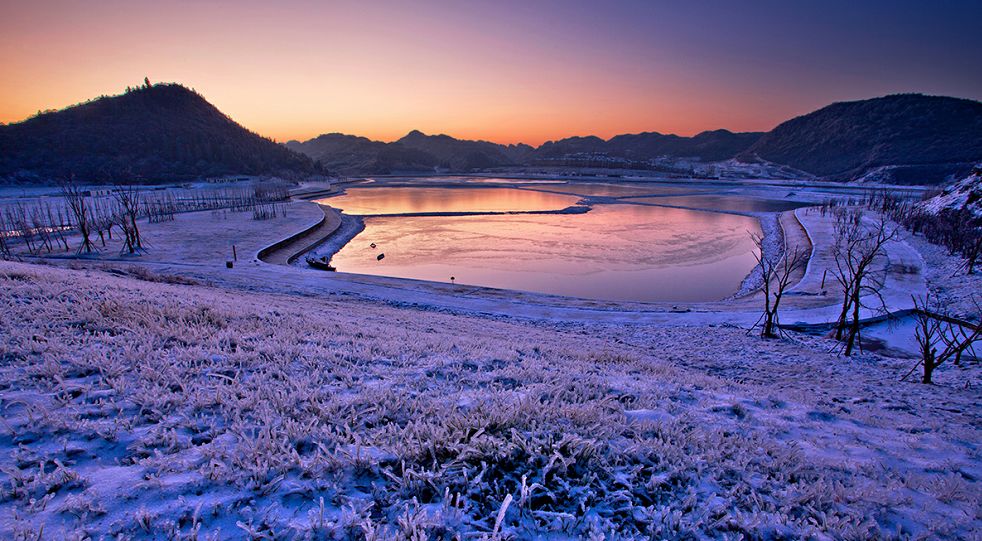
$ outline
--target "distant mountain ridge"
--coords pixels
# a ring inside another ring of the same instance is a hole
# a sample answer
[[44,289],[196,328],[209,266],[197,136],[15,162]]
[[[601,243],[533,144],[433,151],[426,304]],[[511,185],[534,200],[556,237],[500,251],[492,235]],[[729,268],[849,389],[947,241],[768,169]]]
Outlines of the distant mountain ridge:
[[537,148],[534,155],[538,158],[556,158],[567,154],[586,153],[605,153],[612,156],[635,160],[647,160],[660,157],[689,158],[705,161],[719,161],[731,158],[750,147],[763,134],[759,132],[734,133],[724,129],[705,131],[691,137],[687,137],[656,132],[617,135],[606,141],[596,136],[574,137],[548,142]]
[[760,137],[761,133],[735,133],[724,130],[707,131],[690,138],[653,132],[620,135],[605,141],[597,136],[573,137],[547,142],[536,148],[526,144],[505,145],[484,141],[461,140],[445,135],[427,135],[417,130],[392,143],[372,141],[362,137],[339,134],[325,134],[304,142],[291,141],[286,144],[288,148],[303,153],[320,162],[328,169],[345,173],[384,173],[396,171],[431,170],[436,167],[452,171],[461,171],[527,164],[560,159],[573,154],[603,154],[641,161],[660,157],[689,158],[705,161],[714,161],[728,159],[745,150]]
[[391,144],[338,133],[328,133],[303,142],[291,141],[282,145],[244,129],[193,91],[176,84],[145,86],[57,111],[44,113],[20,123],[0,126],[0,182],[48,182],[72,176],[84,181],[113,182],[176,180],[228,174],[308,175],[328,172],[349,175],[361,174],[477,171],[506,167],[535,166],[644,169],[672,174],[738,175],[753,171],[780,171],[784,175],[833,180],[931,184],[965,174],[982,159],[982,103],[972,100],[914,94],[900,94],[866,100],[836,103],[784,122],[767,133],[712,130],[689,137],[651,132],[618,135],[606,140],[595,136],[578,136],[547,142],[537,147],[457,139],[447,135],[427,135],[415,129]]
[[345,170],[346,163],[314,140],[303,143],[291,143],[290,148],[306,153],[331,168],[348,172],[375,173],[393,170],[425,170],[435,165],[444,169],[461,171],[512,165],[547,165],[572,166],[582,162],[601,167],[603,163],[617,163],[621,167],[637,166],[653,160],[666,160],[744,163],[766,162],[800,171],[802,176],[847,181],[858,179],[900,183],[935,184],[954,176],[963,175],[982,158],[982,103],[973,100],[915,94],[899,94],[866,100],[836,103],[782,123],[769,132],[731,132],[727,130],[706,131],[690,137],[654,132],[617,135],[607,140],[594,136],[577,136],[547,142],[536,148],[525,145],[503,145],[482,141],[459,140],[445,135],[429,136],[415,130],[395,143],[378,143],[374,149],[393,148],[414,149],[419,152],[409,160],[374,160],[375,168]]
[[364,172],[419,171],[432,171],[439,163],[431,154],[397,144],[374,141],[364,137],[334,133],[319,136],[304,142],[291,140],[285,144],[287,148],[306,155],[322,164],[330,171],[343,173]]
[[192,90],[177,84],[144,85],[117,96],[103,97],[58,111],[46,112],[19,123],[0,126],[0,179],[17,182],[53,182],[73,177],[84,182],[136,182],[169,181],[232,174],[256,174],[308,175],[318,172],[318,167],[309,157],[294,152],[239,125]]
[[527,145],[502,145],[485,141],[460,140],[446,135],[426,135],[416,129],[393,143],[373,141],[363,137],[335,133],[322,135],[304,142],[290,141],[285,145],[292,150],[303,153],[323,164],[328,170],[343,173],[379,173],[432,171],[436,168],[457,171],[521,164],[534,149]]

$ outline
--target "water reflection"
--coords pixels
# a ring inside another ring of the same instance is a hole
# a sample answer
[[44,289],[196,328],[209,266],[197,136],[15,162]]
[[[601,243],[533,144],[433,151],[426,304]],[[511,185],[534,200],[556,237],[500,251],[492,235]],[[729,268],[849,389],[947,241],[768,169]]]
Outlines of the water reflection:
[[575,196],[505,188],[444,188],[389,187],[385,188],[350,188],[345,195],[325,199],[318,201],[355,215],[449,212],[494,212],[558,210],[576,204],[579,198]]
[[[382,217],[365,219],[366,229],[331,260],[339,271],[448,282],[453,275],[459,283],[609,300],[670,301],[709,301],[732,294],[755,263],[748,231],[760,232],[756,219],[740,216],[648,206],[620,205],[597,205],[590,213],[579,215],[524,215],[444,217]],[[383,194],[362,194],[354,207],[363,212],[422,212],[448,209],[505,208],[508,194],[497,194],[491,203],[478,201],[477,193],[466,194],[467,190],[438,190],[430,194],[438,200],[407,193],[398,205],[379,203],[389,198]],[[552,208],[565,206],[565,200],[548,200]],[[525,194],[521,196],[526,209],[530,206]],[[445,193],[449,191],[457,192],[448,201]],[[386,254],[381,261],[376,260],[378,253]],[[535,200],[538,206],[547,206],[542,200]]]

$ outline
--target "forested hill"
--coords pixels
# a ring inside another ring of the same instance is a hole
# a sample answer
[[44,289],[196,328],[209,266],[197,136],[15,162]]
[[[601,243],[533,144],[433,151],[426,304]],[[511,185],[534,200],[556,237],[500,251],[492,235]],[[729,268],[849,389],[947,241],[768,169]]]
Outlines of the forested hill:
[[965,173],[975,163],[982,160],[982,103],[972,100],[914,94],[900,94],[859,101],[835,103],[808,114],[786,121],[764,135],[738,157],[743,160],[760,159],[793,167],[820,177],[836,180],[849,180],[880,173],[878,180],[925,183],[939,182],[949,175]]
[[225,115],[194,91],[177,84],[144,85],[117,96],[105,97],[57,111],[43,113],[22,122],[0,127],[0,180],[19,182],[50,182],[73,177],[81,181],[104,182],[145,182],[186,179],[227,174],[267,174],[300,175],[315,173],[318,168],[310,158],[247,130]]

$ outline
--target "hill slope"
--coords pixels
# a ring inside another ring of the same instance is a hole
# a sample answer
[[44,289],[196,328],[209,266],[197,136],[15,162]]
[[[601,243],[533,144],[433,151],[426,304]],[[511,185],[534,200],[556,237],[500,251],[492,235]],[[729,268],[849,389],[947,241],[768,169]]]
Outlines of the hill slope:
[[982,158],[982,103],[973,100],[912,94],[902,94],[860,101],[836,103],[785,122],[766,134],[739,156],[744,160],[761,159],[790,166],[818,176],[836,180],[852,180],[883,168],[884,174],[878,180],[921,183],[937,183],[952,174],[970,170],[972,164]]
[[58,180],[73,176],[82,181],[110,182],[138,180],[171,180],[223,174],[310,173],[317,169],[311,160],[240,126],[192,90],[176,84],[160,84],[138,88],[117,96],[105,97],[58,111],[44,113],[20,123],[0,127],[0,179],[28,181]]
[[0,374],[4,410],[0,448],[2,539],[149,538],[247,538],[306,539],[361,539],[369,527],[383,539],[478,538],[498,522],[504,537],[519,539],[574,538],[611,530],[621,539],[726,539],[740,533],[751,539],[890,539],[900,528],[912,538],[969,539],[978,528],[979,476],[967,474],[978,470],[978,371],[947,366],[937,386],[895,383],[912,361],[892,361],[870,353],[846,367],[822,338],[763,341],[738,328],[521,321],[399,307],[356,297],[305,297],[161,283],[181,278],[127,265],[107,267],[111,274],[0,261],[0,335],[5,339]]
[[974,168],[971,174],[963,179],[947,187],[938,195],[921,203],[921,208],[932,214],[937,214],[943,211],[966,211],[978,218],[982,219],[982,163]]

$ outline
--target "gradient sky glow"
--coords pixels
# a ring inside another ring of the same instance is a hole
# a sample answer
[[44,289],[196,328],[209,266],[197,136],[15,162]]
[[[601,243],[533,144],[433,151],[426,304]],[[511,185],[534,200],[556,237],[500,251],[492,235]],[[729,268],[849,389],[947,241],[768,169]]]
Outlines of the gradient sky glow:
[[413,129],[459,137],[534,144],[572,135],[657,131],[690,135],[706,129],[768,130],[780,121],[836,101],[909,91],[982,99],[982,1],[732,1],[656,2],[536,1],[352,1],[66,0],[0,1],[0,122],[19,122],[40,109],[59,108],[103,94],[115,94],[149,76],[152,81],[176,81],[195,88],[220,109],[250,129],[279,140],[304,139],[326,132],[344,132],[390,141]]

